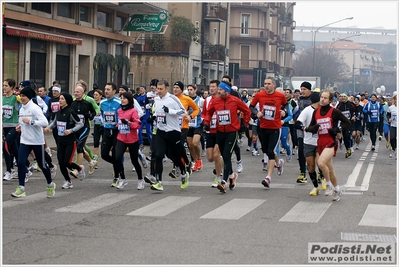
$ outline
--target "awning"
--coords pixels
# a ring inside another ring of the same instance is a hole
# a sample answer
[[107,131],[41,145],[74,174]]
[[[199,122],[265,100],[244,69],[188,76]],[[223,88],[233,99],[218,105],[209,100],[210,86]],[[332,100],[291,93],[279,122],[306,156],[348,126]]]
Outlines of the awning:
[[13,25],[7,24],[6,27],[6,34],[24,37],[29,38],[39,39],[47,41],[57,42],[75,45],[82,45],[82,43],[83,39],[77,37],[65,35],[66,34],[55,33],[43,30],[36,29],[28,27],[25,27],[17,25]]

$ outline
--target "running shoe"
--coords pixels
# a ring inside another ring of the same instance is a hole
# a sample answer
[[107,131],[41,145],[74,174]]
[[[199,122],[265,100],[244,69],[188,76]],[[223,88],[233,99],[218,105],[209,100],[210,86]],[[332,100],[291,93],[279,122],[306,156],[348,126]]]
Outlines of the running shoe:
[[89,175],[92,175],[94,173],[95,169],[95,166],[99,163],[95,160],[91,160],[88,165],[89,165],[89,172],[88,170]]
[[333,194],[333,198],[332,201],[334,201],[338,202],[340,199],[341,194],[342,194],[341,190],[334,190]]
[[29,172],[26,172],[25,181],[25,183],[28,182],[29,178],[32,176],[32,172],[31,171],[27,171]]
[[112,187],[117,187],[117,186],[119,182],[119,178],[114,178],[112,183],[111,186]]
[[345,154],[345,158],[349,158],[352,154],[352,150],[350,148],[348,149],[347,150]]
[[140,179],[142,180],[138,180],[138,184],[137,189],[139,190],[143,190],[145,186],[145,184],[144,179]]
[[75,169],[71,171],[68,173],[74,177],[74,178],[78,179],[79,178],[78,175],[78,170]]
[[197,165],[197,171],[201,170],[203,167],[203,163],[201,159],[199,159],[199,161],[198,159],[196,163]]
[[259,156],[260,155],[259,151],[254,149],[252,152],[252,156]]
[[52,156],[51,150],[48,146],[45,150],[48,154],[51,158]]
[[202,150],[201,155],[201,157],[205,157],[206,155],[206,150]]
[[132,171],[135,172],[136,172],[136,171],[135,167],[132,167]]
[[10,195],[13,197],[19,198],[23,197],[26,197],[26,192],[23,190],[18,186],[15,191]]
[[188,187],[189,183],[189,174],[190,173],[186,172],[186,177],[181,177],[181,183],[182,181],[181,188],[182,189],[186,189]]
[[163,191],[163,186],[162,184],[158,182],[159,183],[153,184],[152,183],[151,188],[152,190]]
[[196,165],[198,165],[198,161],[197,160],[194,164],[193,169],[192,168],[193,172],[196,172],[198,170],[198,166]]
[[73,186],[72,182],[68,181],[65,181],[63,185],[62,184],[62,189],[69,189],[73,188]]
[[386,141],[386,147],[388,150],[390,146],[390,142],[388,141]]
[[356,145],[355,149],[358,150],[359,150],[359,145]]
[[378,140],[381,141],[382,140],[382,136],[380,135],[379,134]]
[[50,186],[47,186],[47,198],[51,198],[54,197],[55,193],[56,185],[53,181]]
[[263,171],[266,172],[267,170],[267,163],[263,162]]
[[375,146],[373,144],[371,147],[372,152],[373,151],[375,151]]
[[55,165],[54,164],[53,168],[50,168],[51,176],[51,177],[53,180],[56,176],[57,170],[57,166]]
[[319,188],[318,187],[314,187],[309,194],[311,196],[315,196],[319,194]]
[[147,168],[148,166],[148,164],[145,156],[143,155],[141,159],[141,160],[143,167],[143,168]]
[[226,185],[225,181],[221,180],[223,181],[220,183],[218,183],[217,187],[221,193],[226,193]]
[[321,186],[323,190],[326,190],[327,186],[326,184],[326,180],[324,177],[321,182]]
[[279,159],[279,163],[276,167],[277,169],[277,173],[280,177],[283,173],[284,171],[284,165],[285,163],[283,159]]
[[118,185],[116,187],[117,189],[121,189],[125,187],[123,186],[125,186],[129,183],[125,180],[127,179],[119,179]]
[[3,178],[3,180],[8,181],[12,179],[12,177],[11,173],[7,171],[4,175]]
[[243,171],[242,159],[239,161],[237,161],[237,172],[240,173]]
[[188,172],[191,176],[194,166],[193,162],[190,162],[190,163],[186,165],[186,172]]
[[298,175],[297,183],[303,184],[307,183],[307,181],[306,174],[304,173],[300,173],[299,177]]
[[79,170],[78,175],[78,176],[81,181],[85,178],[85,174],[84,167],[83,165],[80,165],[81,170]]
[[333,187],[330,183],[329,185],[326,185],[325,196],[329,196],[333,194]]
[[41,171],[36,160],[32,163],[32,165],[33,169],[37,171]]
[[175,179],[179,176],[178,175],[176,168],[173,168],[171,172],[169,174],[170,177]]
[[234,177],[232,178],[229,177],[229,189],[232,190],[236,187],[236,183],[238,176],[238,174],[234,172],[233,175],[234,173]]
[[286,161],[289,162],[292,160],[292,155],[288,155],[287,153],[286,157]]
[[250,151],[252,149],[249,147],[247,147],[246,151]]
[[262,183],[263,186],[267,188],[270,188],[270,184],[271,180],[270,182],[270,177],[268,176],[264,178],[261,183]]
[[211,186],[213,188],[217,188],[218,182],[219,184],[219,180],[218,177],[215,177],[215,178]]
[[340,150],[342,150],[344,145],[345,144],[341,141],[339,146]]
[[147,174],[146,176],[145,174],[144,180],[145,182],[150,184],[152,185],[157,183],[157,181],[155,177],[149,174]]
[[12,169],[11,174],[12,175],[12,179],[18,179],[18,171],[14,171],[14,169]]

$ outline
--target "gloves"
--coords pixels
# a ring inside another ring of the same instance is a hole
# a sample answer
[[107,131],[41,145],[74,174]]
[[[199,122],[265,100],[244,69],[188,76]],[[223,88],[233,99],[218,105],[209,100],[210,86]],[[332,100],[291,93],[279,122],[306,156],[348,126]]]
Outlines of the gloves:
[[151,124],[156,120],[156,116],[152,116],[147,118],[147,123]]
[[342,131],[337,127],[335,127],[328,130],[328,131],[331,136],[335,137],[337,134],[338,133]]
[[130,124],[130,122],[125,119],[121,119],[122,124]]
[[367,111],[368,116],[369,115],[372,115],[372,112],[371,111]]
[[153,104],[148,104],[144,107],[147,109],[151,109],[152,105]]
[[251,117],[255,122],[258,118],[257,115],[258,114],[253,114],[252,112]]
[[205,131],[210,131],[210,126],[208,124],[204,124],[204,127]]
[[163,109],[165,113],[169,113],[169,108],[165,106],[163,106],[162,109]]
[[319,124],[315,124],[312,128],[312,130],[311,132],[309,128],[306,128],[305,130],[306,132],[310,132],[314,134],[316,134],[317,133],[320,126]]

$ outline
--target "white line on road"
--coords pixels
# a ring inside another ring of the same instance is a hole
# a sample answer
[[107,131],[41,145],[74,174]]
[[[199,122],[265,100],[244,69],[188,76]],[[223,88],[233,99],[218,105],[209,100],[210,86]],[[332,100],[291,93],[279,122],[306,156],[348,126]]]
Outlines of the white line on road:
[[94,198],[79,202],[79,203],[61,208],[54,210],[57,212],[81,213],[87,213],[112,205],[116,203],[132,197],[136,196],[136,194],[123,194],[111,193],[107,193]]
[[359,221],[359,225],[366,226],[389,227],[395,228],[397,224],[397,206],[395,205],[370,204],[369,204],[360,222]]
[[220,219],[237,220],[248,213],[256,208],[260,205],[266,201],[263,199],[234,199],[212,211],[200,217],[200,218],[205,219]]
[[149,216],[160,217],[165,216],[201,198],[199,197],[184,197],[174,196],[170,196],[136,210],[125,215],[140,216]]
[[309,202],[305,201],[300,201],[285,215],[278,221],[294,222],[313,223],[317,223],[322,217],[327,210],[331,205],[332,203]]
[[[4,201],[2,205],[3,205],[3,208],[15,207],[16,206],[22,204],[32,203],[38,201],[43,200],[47,200],[47,192],[45,191],[42,192],[30,195],[29,195],[27,191],[27,196],[23,198],[13,198],[12,200]],[[61,196],[66,194],[66,192],[58,192],[57,190],[55,198],[56,197]]]

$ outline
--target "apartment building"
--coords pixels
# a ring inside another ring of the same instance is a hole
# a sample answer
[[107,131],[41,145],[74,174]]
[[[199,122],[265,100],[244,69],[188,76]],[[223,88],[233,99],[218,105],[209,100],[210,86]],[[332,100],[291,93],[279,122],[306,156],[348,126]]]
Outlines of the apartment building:
[[229,74],[234,77],[234,84],[241,88],[259,88],[263,86],[263,81],[266,76],[273,76],[279,80],[278,86],[283,86],[283,82],[293,74],[292,63],[292,55],[295,51],[295,47],[293,44],[293,30],[295,27],[295,22],[293,18],[295,3],[246,2],[232,2],[231,5],[229,20]]

